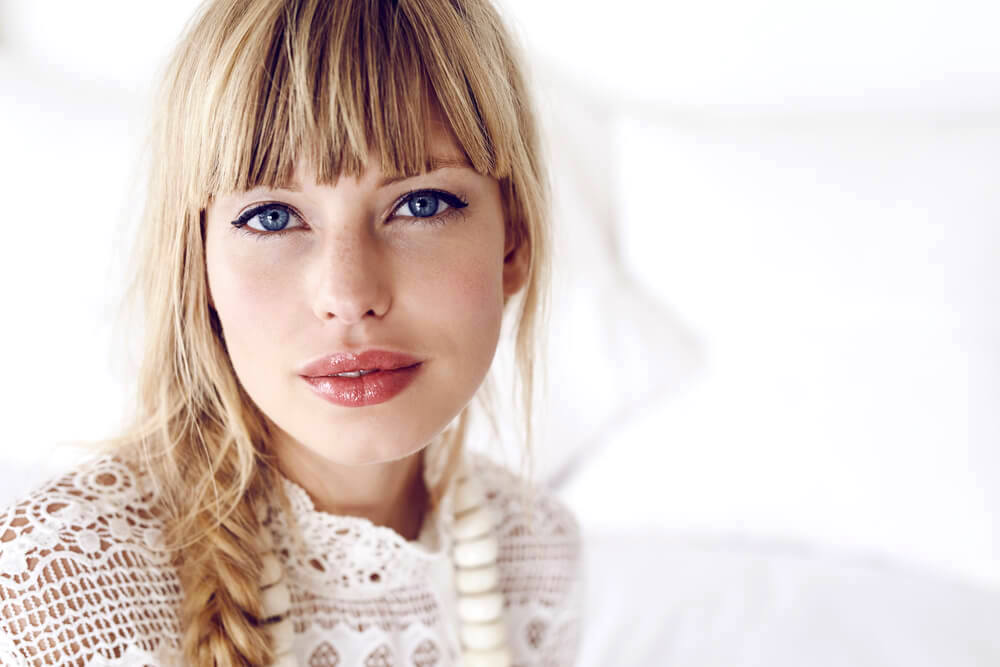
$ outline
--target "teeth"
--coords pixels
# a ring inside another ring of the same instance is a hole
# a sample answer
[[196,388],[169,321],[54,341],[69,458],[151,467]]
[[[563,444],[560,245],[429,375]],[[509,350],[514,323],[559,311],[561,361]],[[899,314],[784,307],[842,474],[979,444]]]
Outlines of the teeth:
[[361,369],[363,370],[348,372],[338,373],[333,376],[339,377],[358,377],[372,373],[376,372],[377,369],[367,370]]

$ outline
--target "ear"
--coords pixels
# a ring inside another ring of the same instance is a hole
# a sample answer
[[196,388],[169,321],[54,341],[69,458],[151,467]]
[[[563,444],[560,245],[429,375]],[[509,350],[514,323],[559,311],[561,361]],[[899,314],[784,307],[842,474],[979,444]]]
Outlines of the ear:
[[504,304],[525,285],[530,267],[530,246],[523,235],[518,243],[513,237],[518,236],[509,232],[504,253],[503,280]]

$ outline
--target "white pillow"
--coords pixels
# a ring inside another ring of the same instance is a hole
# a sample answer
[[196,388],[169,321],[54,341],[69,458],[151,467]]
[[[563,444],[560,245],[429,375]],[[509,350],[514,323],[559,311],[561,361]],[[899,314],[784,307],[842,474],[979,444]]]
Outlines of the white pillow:
[[799,540],[781,540],[714,533],[615,530],[586,533],[584,621],[578,667],[645,667],[653,665],[721,665],[747,667],[851,666],[974,667],[1000,664],[1000,635],[995,628],[1000,611],[1000,591],[927,570],[907,567],[893,560],[877,559],[867,552],[841,550]]
[[620,238],[628,266],[651,291],[670,301],[705,341],[711,362],[692,390],[628,423],[562,494],[591,525],[723,529],[868,548],[1000,583],[995,534],[1000,506],[997,446],[999,441],[1000,277],[996,211],[1000,209],[1000,128],[975,112],[942,125],[942,117],[921,114],[836,116],[655,115],[635,107],[633,118],[617,127],[626,207]]

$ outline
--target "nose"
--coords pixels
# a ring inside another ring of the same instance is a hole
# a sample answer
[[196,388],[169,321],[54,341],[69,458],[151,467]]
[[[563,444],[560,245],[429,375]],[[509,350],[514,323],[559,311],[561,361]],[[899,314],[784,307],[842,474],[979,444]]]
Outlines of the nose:
[[313,308],[316,315],[321,321],[337,320],[346,325],[359,323],[367,316],[382,318],[391,305],[391,295],[386,279],[388,272],[375,241],[364,231],[355,230],[339,234],[325,245],[316,261],[318,276]]

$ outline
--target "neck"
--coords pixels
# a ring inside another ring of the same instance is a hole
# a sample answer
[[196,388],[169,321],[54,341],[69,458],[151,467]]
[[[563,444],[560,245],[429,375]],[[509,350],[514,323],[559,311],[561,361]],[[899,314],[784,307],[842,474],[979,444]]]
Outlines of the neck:
[[423,449],[407,457],[392,461],[361,465],[346,465],[334,463],[301,444],[296,443],[278,448],[279,469],[285,476],[305,489],[317,510],[333,514],[366,518],[376,525],[391,528],[407,540],[417,540],[430,499],[423,478]]

